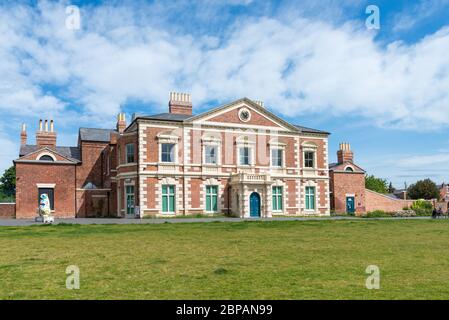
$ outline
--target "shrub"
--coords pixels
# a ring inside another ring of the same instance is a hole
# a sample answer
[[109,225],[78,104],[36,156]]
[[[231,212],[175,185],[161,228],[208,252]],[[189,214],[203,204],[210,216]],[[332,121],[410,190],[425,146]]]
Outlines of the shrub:
[[418,200],[414,201],[411,207],[412,210],[415,211],[416,215],[419,216],[430,216],[432,213],[433,208],[432,203],[428,202],[430,201],[421,200]]
[[418,216],[431,216],[432,214],[432,210],[434,209],[428,209],[416,208],[418,209],[413,209],[413,210],[416,214]]
[[385,217],[390,217],[393,215],[391,214],[381,210],[374,210],[376,211],[368,212],[364,217],[370,218]]
[[415,210],[416,209],[432,209],[433,207],[431,202],[427,201],[421,199],[419,200],[414,201],[411,207],[411,209]]

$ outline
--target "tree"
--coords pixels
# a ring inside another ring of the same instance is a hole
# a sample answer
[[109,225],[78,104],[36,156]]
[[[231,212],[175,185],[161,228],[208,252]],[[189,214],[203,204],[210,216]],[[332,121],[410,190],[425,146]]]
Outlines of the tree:
[[0,194],[5,195],[3,196],[11,197],[15,195],[16,183],[16,175],[15,168],[16,167],[12,166],[11,167],[5,170],[3,175],[0,179]]
[[378,178],[372,175],[367,175],[365,178],[365,187],[368,189],[376,192],[385,194],[388,193],[388,189],[387,182],[385,179]]
[[394,193],[396,190],[393,186],[391,182],[390,183],[388,189],[388,193]]
[[408,196],[412,199],[424,199],[428,200],[433,199],[439,199],[440,195],[439,189],[435,183],[429,179],[428,179],[418,181],[414,184],[410,185],[410,186],[407,191],[408,192]]

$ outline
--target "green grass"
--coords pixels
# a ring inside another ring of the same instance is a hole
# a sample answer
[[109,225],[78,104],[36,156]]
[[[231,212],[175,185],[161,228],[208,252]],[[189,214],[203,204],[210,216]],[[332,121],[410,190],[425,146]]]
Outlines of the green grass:
[[[366,220],[362,219],[353,221],[300,221],[223,223],[217,222],[188,224],[128,225],[67,225],[0,228],[0,299],[277,299],[448,299],[449,292],[449,220]],[[65,270],[68,265],[77,265],[81,271],[81,289],[68,291],[65,286],[66,277]],[[367,290],[365,286],[367,265],[378,265],[381,273],[381,290]]]

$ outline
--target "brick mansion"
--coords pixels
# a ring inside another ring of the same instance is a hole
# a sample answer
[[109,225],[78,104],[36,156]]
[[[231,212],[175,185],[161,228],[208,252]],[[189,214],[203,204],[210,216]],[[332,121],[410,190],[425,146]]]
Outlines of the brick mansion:
[[143,216],[163,217],[198,214],[222,214],[246,218],[255,217],[318,215],[330,215],[331,210],[360,213],[366,211],[364,180],[364,171],[353,162],[353,154],[348,144],[340,144],[337,163],[329,164],[328,149],[328,132],[309,128],[287,122],[265,108],[262,102],[243,98],[199,114],[193,115],[191,98],[189,94],[171,93],[166,114],[136,115],[127,124],[124,113],[119,113],[115,129],[80,128],[77,146],[58,146],[54,121],[40,121],[35,144],[29,144],[25,125],[22,125],[20,154],[14,162],[16,169],[16,195],[15,218],[35,218],[39,198],[44,192],[48,195],[52,212],[56,218],[91,217],[134,217],[136,212]]

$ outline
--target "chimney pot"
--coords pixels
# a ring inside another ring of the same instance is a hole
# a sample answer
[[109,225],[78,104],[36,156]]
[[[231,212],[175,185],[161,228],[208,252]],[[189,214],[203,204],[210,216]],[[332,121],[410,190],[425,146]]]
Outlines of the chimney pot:
[[170,92],[169,97],[169,112],[173,114],[182,114],[191,115],[192,113],[192,108],[191,95],[186,93]]
[[21,145],[25,145],[27,144],[27,140],[26,125],[24,122],[22,125],[21,135],[20,133],[21,143]]
[[53,120],[50,121],[50,125],[51,131],[49,131],[48,124],[49,121],[46,118],[44,124],[42,119],[40,119],[39,124],[39,129],[36,133],[36,145],[39,147],[43,147],[43,146],[55,148],[56,147],[56,143],[57,137],[55,132],[54,131],[54,127]]
[[353,162],[353,153],[350,148],[350,144],[345,142],[339,144],[340,147],[338,151],[337,150],[337,155],[338,163],[341,164],[347,162]]
[[116,128],[119,133],[122,134],[126,128],[126,120],[125,113],[119,113],[117,117],[117,123]]

